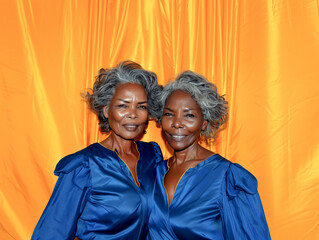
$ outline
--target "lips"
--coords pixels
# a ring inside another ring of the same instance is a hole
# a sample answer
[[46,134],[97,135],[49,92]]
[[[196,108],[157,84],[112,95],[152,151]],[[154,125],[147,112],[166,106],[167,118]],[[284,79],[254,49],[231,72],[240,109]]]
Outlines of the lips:
[[126,124],[122,126],[128,131],[136,131],[139,126],[140,125],[134,124]]
[[168,133],[169,137],[174,141],[179,142],[184,140],[187,136],[188,135],[180,134],[172,134]]

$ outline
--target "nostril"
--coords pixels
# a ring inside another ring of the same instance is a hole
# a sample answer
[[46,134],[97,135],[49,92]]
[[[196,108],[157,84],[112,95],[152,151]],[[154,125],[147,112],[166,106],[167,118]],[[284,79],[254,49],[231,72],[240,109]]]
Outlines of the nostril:
[[174,121],[173,123],[173,127],[178,128],[182,127],[182,123],[179,121]]

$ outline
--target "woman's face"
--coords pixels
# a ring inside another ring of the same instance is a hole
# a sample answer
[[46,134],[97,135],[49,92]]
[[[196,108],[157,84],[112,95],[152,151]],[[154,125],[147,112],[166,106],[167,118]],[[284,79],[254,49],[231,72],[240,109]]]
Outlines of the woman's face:
[[201,131],[205,129],[207,125],[207,121],[204,121],[202,111],[197,102],[193,99],[189,93],[180,90],[176,90],[169,96],[166,102],[163,113],[161,122],[163,131],[167,141],[172,148],[176,151],[181,151],[186,149],[190,146],[197,142],[200,135]]
[[117,87],[108,109],[104,106],[104,115],[108,120],[111,129],[115,134],[124,139],[128,140],[132,140],[139,136],[144,130],[148,119],[148,109],[147,96],[144,88],[139,84],[130,83],[126,83]]

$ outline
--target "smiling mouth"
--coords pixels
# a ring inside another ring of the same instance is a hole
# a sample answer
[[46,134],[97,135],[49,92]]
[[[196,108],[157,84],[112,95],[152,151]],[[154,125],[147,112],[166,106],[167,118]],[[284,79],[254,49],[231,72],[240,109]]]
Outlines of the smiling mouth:
[[126,124],[124,125],[123,125],[126,130],[127,128],[127,131],[136,131],[139,126],[140,125],[130,124]]
[[172,134],[168,134],[173,141],[177,141],[178,142],[184,140],[187,136],[186,135]]

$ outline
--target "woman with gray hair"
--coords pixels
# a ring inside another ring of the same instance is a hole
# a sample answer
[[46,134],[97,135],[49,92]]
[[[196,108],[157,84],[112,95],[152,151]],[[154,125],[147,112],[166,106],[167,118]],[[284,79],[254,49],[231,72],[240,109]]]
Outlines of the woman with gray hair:
[[169,145],[174,151],[173,156],[167,160],[159,163],[156,170],[157,175],[154,190],[154,200],[149,223],[149,239],[197,239],[228,239],[270,239],[269,231],[257,189],[257,182],[254,176],[238,164],[234,164],[217,154],[201,146],[197,141],[202,138],[215,138],[228,119],[228,107],[224,97],[218,94],[216,86],[208,81],[202,76],[190,71],[186,71],[179,75],[176,80],[168,84],[162,92],[162,113],[161,120],[162,130]]
[[136,140],[144,131],[149,119],[158,117],[161,107],[158,101],[162,88],[158,85],[156,75],[143,69],[137,63],[126,61],[114,68],[106,70],[102,69],[98,75],[92,91],[85,94],[88,104],[98,117],[101,131],[109,133],[108,137],[100,143],[95,143],[80,151],[65,157],[56,165],[55,174],[59,177],[49,202],[40,219],[34,231],[32,239],[83,239],[145,239],[148,229],[149,208],[155,177],[155,166],[157,162],[162,160],[160,149],[156,143],[147,143]]

